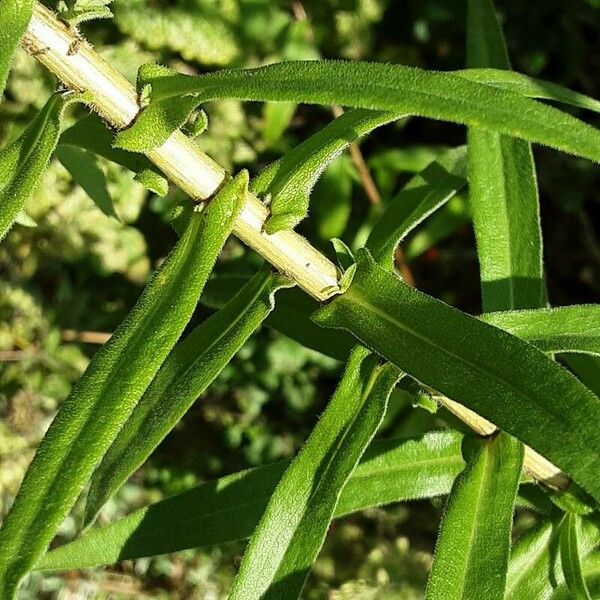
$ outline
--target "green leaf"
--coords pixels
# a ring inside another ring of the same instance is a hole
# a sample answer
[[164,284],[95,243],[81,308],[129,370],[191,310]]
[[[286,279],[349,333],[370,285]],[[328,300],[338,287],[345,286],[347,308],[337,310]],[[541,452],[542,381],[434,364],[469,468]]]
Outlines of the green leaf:
[[13,598],[19,582],[44,551],[90,477],[96,464],[106,451],[179,337],[192,314],[205,282],[243,204],[249,176],[244,171],[223,189],[202,213],[193,217],[185,234],[147,286],[138,302],[107,343],[95,355],[88,368],[61,406],[28,470],[15,501],[0,530],[0,597]]
[[[35,565],[38,570],[70,570],[110,564],[123,560],[163,554],[196,547],[215,545],[249,537],[259,521],[276,486],[291,462],[284,461],[234,474],[201,485],[183,493],[143,508],[107,526],[91,528],[79,539],[49,552]],[[448,493],[456,476],[464,467],[461,451],[462,434],[451,431],[437,431],[412,439],[394,439],[375,441],[366,452],[343,489],[334,516],[339,517],[370,507],[392,503],[440,496]]]
[[600,357],[592,356],[581,354],[569,354],[561,356],[562,360],[566,363],[569,368],[583,383],[597,395],[600,396]]
[[533,344],[543,351],[553,353],[586,353],[600,355],[600,305],[576,305],[555,308],[487,313],[481,316],[483,320]]
[[532,78],[520,73],[494,68],[475,68],[456,71],[456,74],[472,81],[482,83],[510,91],[527,97],[554,101],[595,112],[600,112],[600,101],[570,90],[554,83],[547,81]]
[[139,74],[141,89],[150,85],[152,102],[138,118],[132,128],[117,135],[117,144],[130,150],[143,151],[159,145],[187,120],[189,112],[165,111],[165,104],[176,98],[196,98],[198,104],[209,100],[228,97],[256,101],[289,101],[353,107],[398,112],[470,125],[514,136],[600,162],[600,134],[592,127],[565,113],[515,93],[483,84],[476,83],[451,73],[428,71],[405,66],[376,63],[332,61],[291,61],[253,69],[223,70],[198,77],[167,74],[153,65],[142,67]]
[[560,537],[560,551],[562,568],[567,586],[577,600],[592,600],[586,585],[582,570],[579,539],[580,519],[578,515],[571,513],[566,514],[561,528]]
[[508,562],[514,506],[521,473],[524,453],[523,445],[503,432],[492,439],[473,440],[477,447],[468,449],[472,454],[465,469],[454,483],[444,515],[436,548],[434,561],[427,587],[427,599],[451,600],[481,598],[492,600],[503,600]]
[[173,351],[164,363],[107,452],[93,477],[86,505],[84,521],[86,525],[92,521],[103,504],[137,468],[141,465],[186,412],[194,401],[202,394],[272,310],[274,302],[274,292],[290,283],[280,275],[271,273],[270,268],[263,268],[219,311],[195,328]]
[[302,590],[307,574],[322,545],[342,490],[376,431],[384,416],[388,398],[400,375],[396,368],[388,364],[379,366],[377,357],[362,347],[357,347],[351,354],[343,377],[327,408],[302,450],[286,471],[274,492],[245,552],[239,571],[230,593],[231,600],[241,599],[298,598]]
[[[505,600],[528,600],[546,598],[550,597],[554,588],[560,587],[564,581],[564,577],[560,559],[559,544],[559,538],[562,529],[560,520],[542,522],[531,531],[524,534],[513,549],[509,564]],[[600,544],[600,524],[597,514],[581,518],[579,545],[581,557],[586,557]]]
[[[583,561],[582,568],[582,572],[588,589],[592,598],[598,598],[600,595],[600,552],[597,551],[592,553]],[[549,600],[573,600],[573,595],[564,582],[553,590]]]
[[478,413],[528,445],[558,466],[598,501],[600,501],[600,473],[597,468],[600,452],[600,440],[594,430],[600,419],[600,400],[572,375],[534,346],[451,307],[406,285],[391,273],[377,266],[365,249],[357,253],[357,270],[351,288],[344,294],[336,297],[313,316],[319,324],[348,330],[363,343],[419,381]]
[[252,190],[259,195],[270,195],[270,215],[264,226],[266,232],[271,234],[282,229],[295,227],[308,213],[310,192],[325,169],[352,143],[376,128],[401,118],[403,114],[358,109],[344,113],[299,145],[290,150],[283,158],[266,168],[252,183]]
[[2,0],[0,16],[0,101],[2,100],[11,64],[19,43],[26,32],[31,18],[34,4],[33,0]]
[[72,26],[77,27],[80,23],[96,19],[103,19],[112,18],[113,16],[109,6],[114,0],[61,0],[58,4],[57,9],[60,17]]
[[21,136],[0,151],[0,240],[4,237],[36,188],[57,144],[60,134],[63,111],[73,98],[66,98],[59,95],[53,95],[28,126]]
[[106,178],[98,163],[97,159],[95,155],[83,149],[72,146],[63,145],[58,147],[56,155],[60,162],[67,170],[75,182],[79,184],[82,188],[104,214],[110,217],[118,218],[114,208],[112,200],[108,191]]
[[460,147],[448,150],[407,183],[405,187],[392,199],[370,233],[366,246],[371,252],[377,263],[389,269],[393,266],[394,252],[399,243],[403,241],[409,233],[434,212],[445,204],[466,186],[466,148]]
[[[484,312],[522,308],[537,308],[547,303],[543,272],[542,243],[537,185],[531,145],[524,141],[475,127],[468,128],[469,178],[469,200],[476,238],[481,280]],[[467,59],[470,66],[511,69],[500,25],[490,0],[468,0]]]
[[127,152],[113,147],[114,134],[110,132],[99,117],[93,113],[80,119],[72,126],[64,131],[60,138],[59,145],[64,146],[74,146],[86,150],[91,153],[101,156],[114,163],[122,166],[135,173],[137,180],[151,191],[160,196],[166,196],[168,189],[168,182],[157,170],[147,157],[141,154]]

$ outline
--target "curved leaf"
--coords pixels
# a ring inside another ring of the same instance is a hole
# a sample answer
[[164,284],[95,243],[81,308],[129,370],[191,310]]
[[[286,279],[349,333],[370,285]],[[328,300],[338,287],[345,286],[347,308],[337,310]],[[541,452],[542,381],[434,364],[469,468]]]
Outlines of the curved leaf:
[[44,551],[90,477],[98,461],[107,450],[190,319],[205,282],[243,204],[249,176],[244,172],[226,186],[200,215],[194,215],[183,237],[151,280],[138,302],[110,339],[95,355],[89,366],[61,407],[42,442],[27,472],[15,501],[0,530],[0,596],[7,599],[12,598],[21,579]]
[[577,514],[567,513],[561,526],[560,539],[560,551],[562,568],[566,584],[569,589],[577,600],[592,600],[586,585],[582,570],[579,538],[580,518]]
[[400,375],[393,365],[379,365],[377,357],[364,348],[358,346],[350,356],[345,373],[329,404],[302,450],[286,471],[274,492],[245,552],[240,568],[230,593],[231,600],[239,599],[298,598],[302,590],[307,574],[322,545],[342,490],[376,431],[384,416],[388,398]]
[[21,39],[26,32],[31,18],[34,3],[33,0],[2,0],[0,15],[0,101],[2,100],[8,75],[13,57]]
[[186,412],[194,401],[201,395],[272,310],[274,293],[283,286],[290,286],[289,282],[282,276],[271,272],[270,268],[264,268],[251,279],[229,303],[193,330],[183,341],[179,343],[164,363],[109,449],[93,476],[86,504],[84,521],[87,525],[92,521],[103,504],[137,468],[141,465]]
[[448,150],[408,182],[404,188],[391,200],[370,233],[366,246],[371,252],[377,263],[388,268],[393,264],[394,252],[398,244],[416,227],[425,219],[451,199],[466,186],[466,148],[460,147]]
[[167,111],[176,97],[195,98],[198,104],[209,100],[228,97],[246,100],[269,101],[289,101],[343,106],[400,112],[475,126],[550,146],[600,163],[600,132],[571,116],[518,94],[483,84],[479,84],[450,73],[427,71],[410,67],[377,63],[330,61],[291,61],[253,69],[223,70],[198,77],[167,74],[164,68],[151,65],[140,68],[139,83],[142,89],[151,89],[152,102],[138,118],[132,128],[118,134],[116,142],[120,147],[136,151],[148,150],[164,142],[173,131],[183,125],[190,111]]
[[472,454],[465,469],[455,482],[446,507],[436,548],[434,561],[427,587],[427,598],[431,600],[450,600],[480,598],[492,600],[502,600],[504,596],[509,553],[514,506],[522,468],[524,452],[522,443],[502,432],[490,440],[476,440],[477,448],[469,449]]
[[494,312],[481,315],[481,319],[514,335],[530,342],[544,352],[559,353],[584,353],[600,355],[600,305],[576,305],[554,308],[514,311]]
[[287,152],[283,158],[268,166],[253,182],[251,188],[253,192],[262,195],[270,195],[270,215],[265,224],[265,231],[270,234],[282,229],[295,227],[308,213],[310,192],[325,169],[352,143],[376,128],[401,118],[404,114],[357,109],[344,113],[299,145]]
[[[114,563],[123,560],[168,553],[190,548],[219,544],[249,537],[256,526],[277,484],[291,462],[286,461],[245,471],[203,484],[190,490],[141,509],[109,525],[90,529],[79,539],[49,552],[36,565],[37,570],[54,570],[77,569]],[[440,496],[448,493],[456,476],[465,467],[461,452],[462,435],[452,431],[437,431],[412,439],[392,439],[373,442],[343,489],[334,516],[339,517],[365,508],[397,502]]]
[[598,501],[600,501],[600,440],[594,430],[600,419],[600,400],[562,367],[535,347],[418,291],[405,284],[392,274],[377,266],[365,249],[357,253],[357,271],[351,286],[345,294],[337,296],[313,316],[319,324],[348,330],[361,341],[411,376],[476,412],[519,439],[561,468]]

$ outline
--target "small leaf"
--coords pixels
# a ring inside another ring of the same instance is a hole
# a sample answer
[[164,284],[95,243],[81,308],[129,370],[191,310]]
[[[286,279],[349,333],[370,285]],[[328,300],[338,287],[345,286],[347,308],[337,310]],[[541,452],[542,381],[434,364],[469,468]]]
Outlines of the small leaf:
[[561,562],[565,580],[568,588],[577,600],[592,600],[586,585],[582,570],[579,539],[580,517],[575,514],[569,513],[565,515],[560,534],[560,548]]
[[510,333],[528,341],[544,351],[551,353],[586,353],[600,355],[600,305],[576,305],[555,308],[487,313],[481,316],[483,320]]
[[347,245],[346,243],[339,239],[335,238],[331,240],[336,255],[337,261],[342,270],[346,270],[350,268],[355,262],[354,255],[351,249]]
[[352,352],[344,375],[326,410],[302,450],[286,471],[272,496],[247,548],[230,594],[231,600],[241,599],[298,598],[309,570],[322,545],[342,490],[376,431],[384,415],[389,394],[401,374],[391,365],[378,365],[378,358],[359,346]]
[[86,525],[92,521],[104,503],[145,460],[177,423],[197,398],[201,395],[273,309],[275,291],[291,284],[284,278],[265,267],[253,278],[220,310],[194,329],[184,340],[179,343],[164,363],[107,452],[93,476],[87,499],[84,520]]
[[118,219],[112,200],[108,191],[106,179],[104,173],[98,164],[96,156],[85,150],[72,146],[63,145],[58,148],[56,152],[57,157],[61,163],[67,170],[75,182],[79,184],[82,188],[106,216],[113,217]]
[[61,18],[73,27],[77,27],[81,23],[92,20],[112,18],[113,16],[109,6],[114,0],[60,0],[57,6],[57,10]]
[[248,173],[244,172],[227,184],[202,213],[194,215],[185,234],[151,280],[135,306],[107,343],[95,354],[88,368],[61,406],[30,465],[18,494],[0,529],[0,597],[7,600],[15,596],[19,582],[43,553],[89,479],[97,463],[107,450],[177,340],[190,318],[205,283],[242,207],[247,189]]
[[391,268],[393,264],[394,252],[399,243],[403,241],[409,233],[434,212],[443,206],[466,186],[466,148],[460,147],[448,150],[407,183],[405,187],[391,200],[370,233],[366,246],[371,252],[377,263],[386,268]]
[[600,440],[595,433],[596,424],[600,421],[600,400],[562,367],[534,346],[455,309],[406,285],[391,273],[377,266],[365,249],[357,252],[357,270],[350,288],[345,294],[336,296],[312,317],[320,324],[346,330],[412,377],[481,415],[534,449],[563,470],[598,502],[600,498],[600,473],[597,468],[600,457]]
[[509,554],[514,505],[522,468],[524,452],[522,444],[504,433],[500,433],[492,440],[475,440],[476,447],[467,462],[467,466],[455,482],[446,507],[436,548],[434,561],[427,587],[427,600],[452,600],[482,598],[493,600],[502,600],[504,595]]
[[[139,77],[141,86],[150,85],[152,90],[152,101],[126,135],[129,140],[135,139],[136,129],[149,145],[136,144],[135,150],[147,150],[161,144],[186,121],[190,111],[181,103],[180,110],[165,111],[164,104],[168,99],[199,104],[213,99],[228,98],[259,101],[285,101],[344,106],[409,114],[470,125],[546,145],[600,163],[600,133],[592,127],[565,113],[513,92],[468,80],[456,74],[423,70],[405,66],[376,63],[332,61],[290,61],[252,69],[223,70],[201,76],[169,75],[149,67],[141,67]],[[150,129],[149,123],[154,125],[152,139],[140,133]]]
[[[276,486],[289,465],[289,460],[236,473],[201,485],[188,491],[143,508],[107,526],[91,528],[79,539],[49,552],[35,565],[38,570],[70,570],[110,564],[123,560],[163,554],[190,548],[215,545],[249,537],[256,526]],[[335,513],[338,517],[371,507],[392,503],[440,496],[448,493],[456,476],[464,467],[460,448],[463,435],[452,431],[428,432],[416,439],[402,438],[376,441],[372,443],[342,491]]]

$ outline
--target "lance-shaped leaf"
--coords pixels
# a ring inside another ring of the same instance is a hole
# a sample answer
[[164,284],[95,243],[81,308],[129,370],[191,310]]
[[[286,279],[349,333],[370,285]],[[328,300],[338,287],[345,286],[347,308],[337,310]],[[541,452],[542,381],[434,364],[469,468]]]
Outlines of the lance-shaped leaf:
[[[582,563],[582,573],[584,577],[586,586],[592,598],[598,598],[600,595],[600,551],[595,551],[588,556]],[[573,595],[566,584],[562,583],[555,588],[549,598],[551,600],[573,600]]]
[[600,112],[600,101],[551,82],[532,78],[520,73],[504,70],[505,68],[475,68],[456,71],[456,74],[471,80],[511,91],[527,97],[549,100],[595,112]]
[[2,0],[0,15],[0,101],[2,100],[8,75],[13,57],[20,41],[26,31],[30,21],[33,9],[34,0]]
[[0,597],[8,599],[14,596],[18,583],[44,551],[90,477],[95,466],[107,450],[180,335],[192,314],[205,282],[243,204],[249,176],[244,172],[225,187],[201,214],[194,214],[185,234],[147,286],[138,302],[111,338],[95,355],[89,366],[61,407],[42,442],[27,472],[15,501],[0,530]]
[[468,459],[466,468],[455,482],[446,507],[436,548],[434,561],[427,588],[427,599],[432,600],[465,600],[475,598],[485,598],[491,600],[502,600],[504,596],[514,507],[522,467],[524,452],[522,444],[507,434],[501,433],[492,439],[472,440],[476,447],[466,449],[473,454]]
[[66,147],[76,147],[102,157],[116,164],[123,166],[136,174],[136,180],[153,192],[160,196],[165,196],[168,191],[168,182],[144,155],[125,151],[113,147],[114,134],[110,132],[98,115],[90,114],[80,119],[73,125],[64,131],[60,137],[59,144]]
[[[600,162],[600,133],[592,127],[565,113],[513,92],[474,82],[450,73],[427,71],[410,67],[377,63],[330,61],[291,61],[253,69],[224,70],[197,77],[166,73],[164,68],[151,65],[141,68],[139,75],[139,85],[147,93],[150,88],[151,102],[132,127],[117,136],[117,144],[129,150],[144,151],[163,143],[173,131],[184,124],[189,114],[188,106],[214,99],[230,97],[245,100],[270,101],[289,101],[353,107],[399,112],[470,125],[518,137]],[[175,98],[184,98],[189,104],[179,108]]]
[[231,599],[298,598],[309,570],[322,545],[342,490],[384,416],[388,397],[399,376],[397,369],[390,364],[380,365],[378,357],[362,347],[357,347],[352,353],[342,379],[327,408],[302,450],[286,471],[272,496],[247,548],[230,594]]
[[[38,570],[55,570],[76,569],[110,564],[123,560],[163,554],[191,548],[225,543],[250,536],[264,511],[275,488],[291,461],[283,461],[221,478],[141,509],[109,525],[90,529],[79,539],[49,552],[35,565]],[[418,438],[380,440],[372,443],[343,489],[334,516],[339,517],[370,507],[397,502],[436,497],[449,493],[454,479],[464,466],[461,450],[462,435],[452,431],[429,432]]]
[[482,315],[481,319],[514,335],[530,342],[545,352],[556,353],[583,353],[600,355],[600,305],[576,305],[555,308],[513,311],[495,312]]
[[577,600],[592,600],[586,585],[582,570],[579,539],[580,535],[580,516],[569,512],[565,517],[561,526],[560,539],[560,552],[562,569],[567,587]]
[[519,439],[560,467],[599,502],[600,500],[600,440],[595,433],[596,423],[600,422],[600,400],[567,371],[534,346],[468,315],[405,284],[392,274],[377,266],[365,249],[357,252],[357,270],[350,288],[316,313],[315,318],[319,324],[348,330],[366,345],[379,353],[409,375],[478,413]]
[[58,95],[53,95],[28,126],[21,136],[0,151],[0,240],[5,236],[37,186],[56,146],[60,135],[63,110],[72,99]]
[[164,363],[123,427],[94,474],[87,500],[84,520],[86,524],[91,522],[103,504],[146,459],[181,418],[191,405],[219,374],[235,354],[270,313],[274,304],[273,294],[280,288],[291,285],[283,276],[271,273],[270,268],[263,268],[224,307],[193,330],[173,351]]
[[401,119],[404,114],[358,109],[344,113],[305,141],[288,152],[283,158],[268,166],[252,183],[252,191],[262,195],[270,195],[270,215],[265,224],[265,231],[270,234],[282,229],[295,227],[308,213],[310,192],[323,172],[350,144],[373,130],[394,120]]
[[[542,260],[542,240],[536,177],[531,146],[525,141],[476,127],[468,127],[469,176],[469,199],[477,244],[482,290],[484,312],[524,308],[535,308],[545,305],[546,299]],[[500,25],[490,0],[468,0],[467,59],[470,66],[511,69]]]
[[445,204],[466,186],[466,148],[458,147],[447,151],[409,181],[403,189],[390,202],[370,233],[366,246],[371,252],[377,263],[384,267],[391,268],[396,247],[407,235],[425,219]]
[[[564,576],[561,566],[559,540],[562,528],[561,524],[562,520],[556,519],[552,521],[544,521],[522,537],[513,548],[510,559],[507,580],[505,600],[526,600],[546,598],[550,597],[554,588],[563,586]],[[586,557],[600,544],[600,525],[597,514],[582,517],[579,541],[579,548],[581,557]]]

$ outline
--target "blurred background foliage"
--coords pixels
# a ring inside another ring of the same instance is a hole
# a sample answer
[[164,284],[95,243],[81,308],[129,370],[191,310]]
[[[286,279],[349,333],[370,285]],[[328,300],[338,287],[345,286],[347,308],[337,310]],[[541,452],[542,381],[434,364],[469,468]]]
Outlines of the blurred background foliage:
[[[35,448],[58,407],[102,340],[113,330],[134,303],[150,271],[163,259],[177,237],[168,223],[173,209],[183,198],[177,190],[160,199],[143,188],[129,173],[101,159],[94,165],[96,188],[85,191],[77,182],[82,179],[55,159],[27,208],[27,215],[0,245],[0,511],[7,510]],[[392,62],[439,69],[463,68],[465,61],[465,0],[281,0],[115,0],[115,20],[86,23],[81,28],[105,58],[133,81],[139,64],[155,60],[190,74],[227,66],[253,66],[290,59],[341,58]],[[100,521],[113,520],[140,506],[220,475],[295,455],[332,392],[341,364],[264,327],[251,339],[148,462],[105,508]],[[422,597],[442,505],[440,500],[370,510],[335,522],[306,591],[306,599],[410,599]],[[464,143],[464,128],[413,118],[381,129],[361,144],[362,155],[345,153],[328,169],[313,192],[311,217],[300,227],[315,245],[331,255],[329,238],[340,237],[355,248],[363,242],[376,215],[402,185],[447,147]],[[549,293],[552,305],[596,301],[600,290],[599,172],[589,163],[536,147]],[[596,98],[600,97],[600,2],[596,0],[530,0],[498,0],[515,70],[565,85]],[[21,598],[147,598],[216,599],[225,597],[243,549],[242,543],[123,564],[100,572],[89,571],[31,578]],[[334,118],[329,110],[285,104],[255,104],[221,100],[205,106],[210,126],[197,143],[220,164],[233,171],[245,166],[255,173]],[[474,314],[481,310],[475,247],[466,197],[457,198],[413,234],[403,248],[416,286]],[[57,82],[23,52],[18,53],[0,113],[0,144],[15,137],[54,89]],[[381,435],[417,434],[440,424],[439,417],[416,407],[420,400],[408,390],[395,391]],[[255,271],[259,259],[235,240],[229,241],[217,267],[217,275],[244,275]],[[77,532],[78,511],[62,527],[58,541],[70,540]],[[116,218],[97,208],[108,193]],[[521,512],[516,516],[523,529],[533,522],[532,513]],[[200,304],[195,320],[203,319],[210,311]],[[373,191],[365,178],[365,164],[376,185]]]

